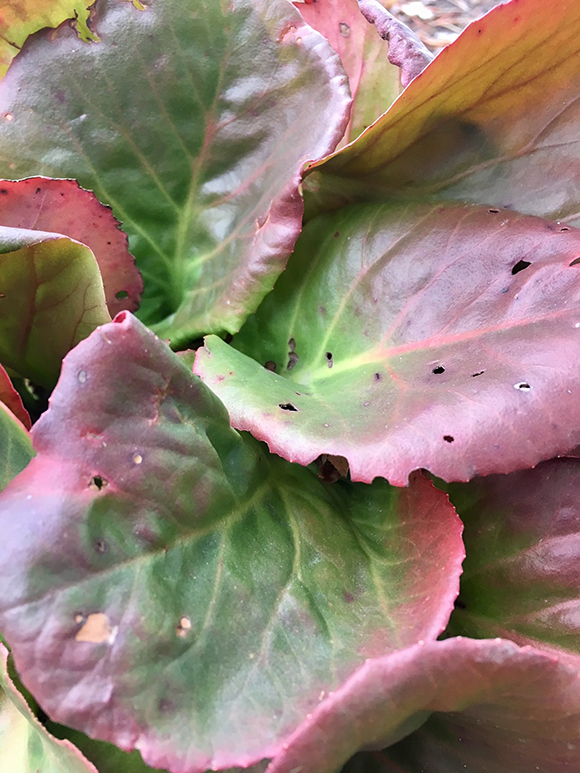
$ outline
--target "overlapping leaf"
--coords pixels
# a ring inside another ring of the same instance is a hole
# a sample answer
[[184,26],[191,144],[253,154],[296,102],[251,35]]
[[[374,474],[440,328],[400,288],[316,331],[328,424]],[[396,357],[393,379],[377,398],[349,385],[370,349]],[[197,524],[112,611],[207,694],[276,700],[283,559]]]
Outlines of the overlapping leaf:
[[20,421],[16,419],[13,413],[7,409],[4,403],[0,402],[0,492],[19,473],[25,468],[34,454],[29,434]]
[[340,57],[348,77],[353,100],[351,117],[342,142],[346,144],[357,137],[387,110],[399,93],[400,75],[399,68],[389,62],[389,47],[379,36],[375,28],[368,23],[360,11],[358,0],[317,0],[317,3],[295,3],[306,22],[325,36]]
[[315,182],[317,206],[334,208],[340,203],[396,196],[461,200],[509,208],[574,224],[579,224],[580,196],[576,181],[580,174],[580,156],[577,129],[580,119],[580,3],[550,3],[549,9],[544,0],[520,0],[496,6],[487,16],[471,24],[452,45],[443,50],[378,122],[353,146],[343,150],[322,166]]
[[269,297],[234,340],[235,349],[212,335],[198,352],[194,369],[225,403],[235,427],[249,431],[287,459],[307,465],[323,452],[347,457],[354,480],[371,481],[377,474],[401,486],[414,468],[427,468],[446,480],[467,480],[476,475],[528,467],[577,445],[580,426],[578,383],[580,376],[580,232],[554,223],[495,209],[457,205],[437,206],[356,205],[308,223],[288,268]]
[[303,206],[298,190],[303,164],[332,150],[344,132],[350,102],[346,77],[334,52],[322,37],[311,29],[286,0],[236,0],[230,3],[200,0],[188,5],[179,0],[152,0],[144,10],[117,0],[99,0],[94,23],[101,42],[82,44],[71,30],[62,27],[50,40],[41,35],[31,39],[0,86],[0,114],[6,118],[1,128],[0,174],[10,179],[39,174],[74,178],[111,206],[126,230],[147,286],[141,311],[148,324],[158,324],[158,333],[178,343],[207,331],[235,331],[273,285],[300,231]]
[[50,735],[31,712],[25,700],[15,687],[8,674],[7,665],[8,652],[4,646],[0,643],[0,770],[12,773],[98,773],[96,768],[68,741],[60,741]]
[[59,180],[37,177],[16,181],[0,181],[0,225],[15,228],[31,229],[65,235],[89,247],[95,256],[103,282],[108,309],[112,316],[122,310],[136,311],[144,285],[128,249],[127,237],[108,207],[103,206],[90,191],[84,190],[73,180]]
[[0,363],[18,373],[42,385],[52,386],[56,381],[64,355],[98,326],[111,320],[106,304],[101,276],[94,256],[89,248],[71,239],[58,234],[0,226]]
[[30,417],[23,404],[21,397],[14,387],[10,378],[5,369],[0,364],[0,403],[3,403],[24,426],[28,431],[31,426],[31,422]]
[[139,748],[148,764],[189,772],[247,764],[277,754],[289,734],[367,658],[434,638],[443,630],[455,597],[463,552],[459,522],[445,496],[419,475],[406,490],[392,489],[382,480],[369,487],[343,482],[328,487],[307,470],[269,456],[260,444],[231,430],[224,407],[164,344],[125,311],[69,353],[49,410],[32,429],[38,456],[0,497],[4,537],[0,550],[0,627],[12,649],[24,681],[52,717],[126,749]]

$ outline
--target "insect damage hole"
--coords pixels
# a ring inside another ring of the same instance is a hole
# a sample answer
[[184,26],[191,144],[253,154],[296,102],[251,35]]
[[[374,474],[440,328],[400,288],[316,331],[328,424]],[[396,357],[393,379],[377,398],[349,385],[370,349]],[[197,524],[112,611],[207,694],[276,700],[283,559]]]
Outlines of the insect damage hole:
[[108,485],[108,481],[103,478],[103,477],[99,475],[95,475],[90,480],[88,488],[91,490],[100,491]]
[[445,372],[445,367],[441,365],[437,366],[438,367],[433,368],[432,373],[437,375],[442,374]]
[[521,259],[512,267],[511,271],[512,275],[516,275],[518,273],[522,271],[531,265],[532,262]]
[[454,441],[454,437],[450,435],[444,435],[443,438],[444,441],[448,443],[453,443]]
[[190,619],[186,616],[182,616],[176,628],[176,634],[181,638],[185,638],[192,628],[192,624]]
[[279,404],[279,408],[285,411],[294,412],[298,412],[299,409],[291,403],[287,403],[283,404]]
[[475,373],[471,374],[471,377],[476,377],[484,374],[485,372],[486,371],[482,370]]
[[515,384],[514,383],[514,388],[520,391],[527,392],[531,391],[531,386],[529,383],[525,382],[519,382]]
[[333,367],[333,356],[331,352],[326,352],[325,355],[329,369]]

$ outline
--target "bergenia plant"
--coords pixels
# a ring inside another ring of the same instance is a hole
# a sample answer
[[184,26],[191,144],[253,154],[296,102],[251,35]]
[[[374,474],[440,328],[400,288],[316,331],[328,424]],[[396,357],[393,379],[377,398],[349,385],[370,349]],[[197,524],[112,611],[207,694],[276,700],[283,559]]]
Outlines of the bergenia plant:
[[255,773],[569,773],[580,770],[580,222],[580,3],[510,0],[473,24],[435,58],[378,0],[95,0],[15,0],[0,18],[0,262],[0,632],[0,769],[9,773],[138,773],[157,768],[173,773],[250,768]]

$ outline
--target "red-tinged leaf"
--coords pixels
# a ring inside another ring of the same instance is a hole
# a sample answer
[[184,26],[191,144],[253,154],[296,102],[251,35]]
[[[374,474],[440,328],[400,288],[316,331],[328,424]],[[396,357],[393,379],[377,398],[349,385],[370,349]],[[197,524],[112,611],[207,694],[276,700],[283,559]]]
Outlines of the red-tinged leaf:
[[505,636],[517,642],[556,650],[563,657],[572,658],[580,674],[580,460],[562,459],[545,463],[534,469],[503,476],[492,476],[472,481],[468,486],[451,486],[467,529],[468,558],[462,589],[462,599],[454,621],[454,630],[480,636]]
[[26,467],[34,455],[31,438],[22,422],[15,417],[14,413],[8,409],[4,403],[0,401],[0,492],[4,489],[12,479]]
[[460,523],[446,496],[418,473],[407,490],[393,489],[383,480],[367,486],[341,481],[327,486],[313,472],[268,455],[263,445],[234,431],[220,402],[167,347],[125,311],[68,354],[49,409],[32,428],[38,457],[0,496],[3,539],[0,543],[0,623],[24,682],[51,717],[126,749],[138,748],[147,763],[181,773],[248,765],[276,754],[303,719],[366,660],[423,640],[432,640],[444,629],[457,592],[463,549]]
[[31,427],[30,416],[24,406],[21,397],[14,387],[10,378],[5,369],[0,364],[0,402],[4,404],[24,426],[29,431]]
[[0,362],[18,374],[45,386],[52,387],[58,378],[62,359],[68,351],[100,325],[110,321],[105,299],[101,276],[94,255],[88,247],[60,234],[0,226]]
[[62,26],[54,36],[33,36],[0,85],[0,175],[12,179],[38,175],[75,179],[113,209],[129,235],[131,248],[146,281],[140,314],[163,337],[180,346],[207,332],[237,331],[249,313],[253,312],[283,269],[302,226],[303,201],[299,191],[304,164],[332,152],[345,130],[350,106],[347,77],[330,45],[306,24],[288,0],[152,0],[139,10],[130,1],[98,0],[93,23],[101,42],[83,44],[69,28]]
[[516,0],[496,6],[487,16],[474,22],[414,80],[391,108],[352,146],[344,149],[322,166],[315,185],[317,206],[334,208],[340,203],[398,196],[459,200],[515,209],[522,212],[580,225],[580,188],[576,183],[580,176],[580,156],[577,129],[580,122],[580,2],[546,4],[546,0]]
[[305,21],[324,36],[339,55],[348,77],[353,103],[350,120],[342,141],[345,144],[355,139],[389,107],[400,92],[400,72],[398,67],[389,62],[390,49],[360,12],[358,0],[317,0],[316,4],[295,3]]
[[18,181],[0,181],[0,225],[16,228],[31,229],[65,235],[89,247],[96,258],[103,282],[108,309],[112,317],[121,310],[135,311],[138,307],[143,287],[143,281],[131,255],[128,250],[128,240],[110,209],[101,204],[92,192],[83,189],[73,180],[58,180],[47,178],[36,177]]
[[95,0],[5,0],[0,7],[0,79],[4,76],[12,60],[19,52],[27,37],[33,33],[45,27],[55,27],[68,20],[74,25],[79,36],[86,40],[95,39],[87,25],[89,10]]
[[[444,480],[468,480],[476,475],[526,468],[577,445],[580,434],[580,265],[580,229],[562,229],[554,223],[495,209],[455,205],[435,206],[357,205],[312,221],[305,229],[287,269],[274,290],[234,340],[234,348],[212,335],[198,352],[194,369],[226,404],[234,427],[249,431],[286,459],[308,465],[322,453],[347,457],[352,479],[370,482],[377,475],[404,486],[412,469],[427,468]],[[276,373],[262,366],[273,362]]]
[[0,770],[6,773],[98,773],[97,769],[68,741],[57,740],[45,729],[32,713],[24,698],[16,688],[9,675],[7,666],[8,650],[0,643]]
[[267,773],[333,773],[360,747],[377,748],[394,743],[423,724],[429,712],[437,712],[420,730],[386,751],[378,770],[367,757],[353,761],[344,773],[418,773],[423,770],[433,773],[511,773],[567,773],[580,769],[580,680],[578,671],[555,658],[531,647],[521,648],[509,641],[457,638],[415,646],[381,659],[370,660],[356,672],[346,684],[326,699],[304,722],[270,766]]

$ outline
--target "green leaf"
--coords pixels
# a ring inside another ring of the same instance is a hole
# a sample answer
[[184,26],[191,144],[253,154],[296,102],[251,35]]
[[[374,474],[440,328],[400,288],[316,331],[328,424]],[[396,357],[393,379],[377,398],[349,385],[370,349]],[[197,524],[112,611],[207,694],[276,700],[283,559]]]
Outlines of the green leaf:
[[29,434],[22,424],[6,406],[0,401],[0,491],[2,491],[13,478],[25,468],[34,455],[32,444]]
[[1,126],[0,174],[10,179],[37,174],[74,178],[111,206],[130,237],[131,249],[144,275],[146,290],[141,307],[144,320],[177,345],[208,331],[235,331],[270,289],[285,264],[301,228],[303,202],[298,190],[304,163],[332,151],[344,131],[350,101],[346,77],[335,54],[321,36],[310,29],[286,0],[199,0],[185,5],[182,0],[152,0],[143,11],[119,0],[103,0],[97,4],[95,24],[101,41],[83,44],[69,28],[61,27],[53,39],[34,37],[0,86],[0,115],[11,116]]
[[58,234],[0,226],[0,360],[6,367],[42,385],[51,386],[57,381],[62,359],[67,352],[96,328],[110,320],[106,305],[102,281],[94,255],[88,247]]
[[29,431],[31,427],[31,421],[30,416],[24,406],[21,396],[15,388],[6,370],[0,364],[0,402],[4,404],[23,425]]
[[407,489],[392,489],[384,480],[367,487],[344,481],[327,486],[308,470],[269,455],[262,445],[230,428],[225,408],[177,356],[131,315],[123,312],[68,354],[49,409],[32,430],[38,457],[0,496],[4,537],[0,545],[0,623],[25,684],[52,718],[126,749],[139,748],[147,764],[190,772],[244,766],[276,754],[297,726],[368,658],[437,637],[445,626],[456,594],[463,552],[459,522],[446,497],[419,473]]
[[[271,450],[291,461],[308,464],[323,453],[347,457],[353,480],[370,481],[381,475],[396,485],[405,485],[410,471],[424,467],[445,480],[467,480],[479,473],[510,472],[567,451],[579,442],[580,414],[577,386],[580,375],[580,268],[580,232],[540,219],[483,207],[455,205],[366,205],[353,206],[309,222],[287,269],[255,315],[251,317],[233,343],[238,351],[212,335],[198,352],[194,369],[227,406],[233,425],[267,442]],[[555,403],[566,420],[553,417]]]
[[451,199],[508,208],[579,225],[580,189],[576,182],[580,174],[580,156],[577,129],[580,122],[580,67],[580,3],[550,3],[548,12],[545,0],[520,0],[496,6],[489,14],[466,28],[456,41],[442,51],[363,137],[323,164],[309,184],[317,188],[316,201],[319,209],[335,208],[345,202],[391,198]]
[[60,741],[50,735],[33,715],[23,697],[18,691],[9,677],[7,667],[8,650],[0,643],[0,770],[7,773],[98,773],[96,768],[68,741]]

